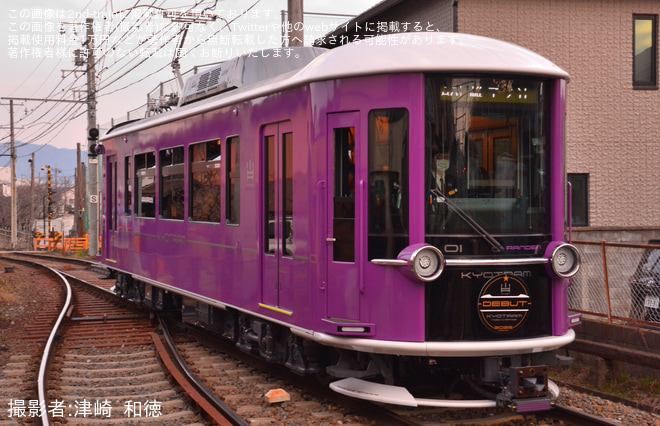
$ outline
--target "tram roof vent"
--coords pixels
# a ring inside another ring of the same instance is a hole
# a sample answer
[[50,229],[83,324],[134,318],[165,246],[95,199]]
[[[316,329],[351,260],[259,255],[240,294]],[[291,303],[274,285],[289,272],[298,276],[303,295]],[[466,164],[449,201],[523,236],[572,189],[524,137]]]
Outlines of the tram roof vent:
[[327,49],[314,47],[289,47],[285,48],[267,49],[254,52],[228,60],[215,67],[187,78],[179,106],[184,105],[215,95],[265,80],[302,68],[318,56],[327,51]]

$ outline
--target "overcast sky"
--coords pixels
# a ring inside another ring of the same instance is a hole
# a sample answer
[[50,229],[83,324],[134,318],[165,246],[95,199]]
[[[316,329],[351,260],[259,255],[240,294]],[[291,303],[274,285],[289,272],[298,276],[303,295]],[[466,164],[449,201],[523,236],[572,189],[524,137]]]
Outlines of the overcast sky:
[[[173,76],[170,64],[179,41],[180,25],[162,16],[161,9],[183,12],[205,10],[222,18],[204,25],[193,25],[186,38],[183,51],[187,54],[181,61],[181,71],[185,72],[195,66],[221,61],[251,50],[278,47],[281,43],[281,11],[287,7],[287,0],[23,0],[10,4],[3,2],[0,13],[0,30],[3,42],[0,72],[0,97],[59,99],[86,99],[86,78],[83,66],[74,67],[73,50],[82,49],[86,34],[84,23],[86,18],[93,18],[97,52],[97,123],[102,126],[134,109],[131,118],[143,116],[148,93]],[[86,104],[16,100],[14,108],[15,135],[17,141],[74,149],[79,142],[84,148],[87,123]],[[358,15],[381,0],[307,0],[304,5],[305,12],[329,14]],[[306,31],[305,44],[349,19],[345,16],[322,16],[309,14],[305,16],[306,27],[314,27],[316,31]],[[0,113],[0,154],[6,154],[9,146],[9,101],[3,98]],[[32,152],[19,148],[18,155],[27,158]],[[0,167],[8,166],[9,158],[0,156]],[[167,85],[166,92],[175,87]],[[230,21],[231,30],[225,26]]]

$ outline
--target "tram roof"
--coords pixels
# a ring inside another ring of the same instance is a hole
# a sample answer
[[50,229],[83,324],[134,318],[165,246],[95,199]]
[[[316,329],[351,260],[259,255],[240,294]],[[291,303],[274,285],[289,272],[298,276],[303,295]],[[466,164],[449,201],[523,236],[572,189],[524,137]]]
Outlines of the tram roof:
[[413,32],[411,33],[398,33],[364,39],[331,50],[315,60],[299,72],[297,77],[306,80],[319,80],[367,74],[410,72],[477,72],[534,75],[569,79],[568,73],[546,58],[532,51],[512,43],[476,35],[457,33],[425,32]]
[[323,53],[301,68],[272,78],[254,83],[188,104],[173,111],[140,120],[111,130],[106,137],[112,137],[193,115],[216,108],[240,102],[290,88],[318,81],[369,75],[416,72],[461,73],[478,73],[534,76],[569,79],[569,75],[550,60],[530,50],[514,44],[486,37],[460,33],[416,32],[412,33],[399,33],[370,38],[342,46]]

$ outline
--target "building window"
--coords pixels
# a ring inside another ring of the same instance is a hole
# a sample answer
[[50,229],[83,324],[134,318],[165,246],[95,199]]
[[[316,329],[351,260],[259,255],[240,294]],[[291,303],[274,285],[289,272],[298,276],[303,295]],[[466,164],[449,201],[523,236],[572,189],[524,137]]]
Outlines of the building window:
[[236,225],[240,224],[240,150],[239,137],[235,136],[227,139],[226,146],[227,146],[226,177],[227,192],[226,193],[226,223]]
[[657,34],[657,15],[633,15],[633,87],[637,89],[657,89],[657,55],[658,51]]
[[190,198],[189,213],[191,220],[195,221],[212,222],[220,223],[221,218],[221,140],[215,140],[207,142],[196,144],[190,146]]
[[589,216],[588,205],[589,200],[588,181],[589,174],[568,174],[568,180],[571,186],[572,212],[572,222],[573,226],[588,226],[589,224],[588,220]]
[[175,148],[170,148],[160,151],[160,183],[161,187],[160,198],[160,217],[166,219],[171,219],[184,220],[184,199],[185,195],[184,172],[184,147],[177,147]]
[[147,217],[151,218],[155,217],[155,172],[156,160],[155,151],[142,154],[135,155],[135,200],[136,216],[141,217]]

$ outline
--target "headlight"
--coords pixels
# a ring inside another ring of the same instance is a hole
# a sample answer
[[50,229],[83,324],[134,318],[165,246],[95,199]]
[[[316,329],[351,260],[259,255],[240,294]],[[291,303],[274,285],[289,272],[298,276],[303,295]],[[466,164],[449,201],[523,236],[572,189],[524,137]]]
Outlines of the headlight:
[[436,280],[441,274],[445,266],[445,260],[444,256],[440,250],[432,246],[425,245],[413,252],[408,261],[408,267],[415,277],[423,281],[427,282]]
[[580,256],[577,248],[570,244],[559,244],[552,252],[550,258],[550,262],[552,270],[557,276],[564,278],[569,278],[575,275],[579,269],[580,265]]

